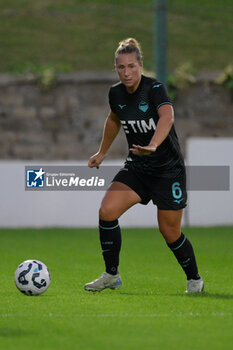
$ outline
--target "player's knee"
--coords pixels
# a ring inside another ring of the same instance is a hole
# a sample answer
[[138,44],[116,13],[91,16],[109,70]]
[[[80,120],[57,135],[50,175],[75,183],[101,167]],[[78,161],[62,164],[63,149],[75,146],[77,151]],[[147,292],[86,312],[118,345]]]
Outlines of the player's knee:
[[161,224],[160,222],[159,226],[159,230],[161,234],[163,234],[168,231],[169,228],[167,224],[165,223]]
[[102,205],[99,210],[99,217],[101,220],[108,221],[112,221],[118,219],[118,217],[114,209],[109,206],[106,206]]
[[177,227],[164,224],[163,225],[159,225],[159,230],[161,234],[162,234],[166,241],[171,242],[176,241],[179,237],[181,235],[181,231]]

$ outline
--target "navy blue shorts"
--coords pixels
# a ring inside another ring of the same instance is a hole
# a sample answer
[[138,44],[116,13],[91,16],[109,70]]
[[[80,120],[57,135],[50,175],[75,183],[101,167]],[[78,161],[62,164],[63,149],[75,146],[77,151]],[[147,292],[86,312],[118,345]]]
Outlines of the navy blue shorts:
[[126,166],[119,171],[114,178],[112,182],[117,181],[123,183],[129,187],[139,195],[141,199],[141,204],[147,205],[150,200],[161,210],[178,210],[186,207],[187,197],[186,185],[186,181],[185,170],[184,175],[176,178],[161,178],[136,172],[130,167]]

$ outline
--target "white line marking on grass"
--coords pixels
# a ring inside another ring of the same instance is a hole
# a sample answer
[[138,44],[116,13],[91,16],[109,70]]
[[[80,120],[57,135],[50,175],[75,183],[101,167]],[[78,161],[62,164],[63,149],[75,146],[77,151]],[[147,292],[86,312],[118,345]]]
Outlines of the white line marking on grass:
[[[165,318],[173,316],[174,317],[232,317],[232,312],[212,312],[208,313],[190,312],[185,313],[183,312],[159,313],[144,314],[124,313],[114,313],[110,314],[106,313],[73,313],[69,314],[59,313],[53,313],[49,312],[51,313],[41,315],[39,314],[40,317],[52,317],[57,318],[72,317],[89,318],[87,317],[106,318],[143,318]],[[36,314],[13,313],[5,313],[0,315],[1,318],[9,318],[20,317],[24,318],[31,317],[35,317],[39,316]]]

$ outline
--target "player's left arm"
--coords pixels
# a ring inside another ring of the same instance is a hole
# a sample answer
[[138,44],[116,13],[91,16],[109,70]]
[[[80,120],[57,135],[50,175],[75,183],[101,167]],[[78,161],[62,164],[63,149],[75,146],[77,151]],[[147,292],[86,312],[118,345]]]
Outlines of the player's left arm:
[[144,155],[148,155],[153,152],[155,152],[157,148],[165,139],[168,135],[174,123],[174,112],[173,108],[171,104],[163,104],[163,105],[159,107],[158,112],[159,118],[155,132],[150,142],[147,146],[134,145],[133,144],[131,149],[130,150],[134,154],[140,156]]

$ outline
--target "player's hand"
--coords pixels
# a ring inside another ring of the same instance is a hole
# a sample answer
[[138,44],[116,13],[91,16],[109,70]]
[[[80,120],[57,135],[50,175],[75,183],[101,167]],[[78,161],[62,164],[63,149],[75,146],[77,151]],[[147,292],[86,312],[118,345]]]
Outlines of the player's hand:
[[103,156],[102,154],[98,152],[91,157],[90,158],[88,164],[88,165],[90,168],[97,167],[95,168],[99,169],[99,165],[101,164],[104,158],[104,154]]
[[157,146],[151,145],[146,146],[134,145],[133,143],[132,148],[129,149],[133,154],[139,156],[148,155],[156,151]]

